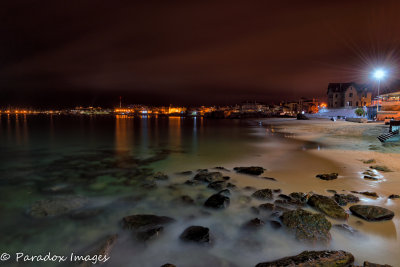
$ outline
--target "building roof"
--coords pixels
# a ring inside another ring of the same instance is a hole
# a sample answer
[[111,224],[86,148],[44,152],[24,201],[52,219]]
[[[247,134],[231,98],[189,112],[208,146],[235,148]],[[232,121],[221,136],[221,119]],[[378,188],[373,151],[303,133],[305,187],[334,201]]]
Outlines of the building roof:
[[332,92],[336,92],[340,93],[344,92],[351,86],[353,86],[357,91],[358,92],[362,92],[366,90],[368,91],[372,91],[373,89],[373,87],[369,84],[364,84],[352,82],[349,82],[345,83],[329,83],[327,93]]

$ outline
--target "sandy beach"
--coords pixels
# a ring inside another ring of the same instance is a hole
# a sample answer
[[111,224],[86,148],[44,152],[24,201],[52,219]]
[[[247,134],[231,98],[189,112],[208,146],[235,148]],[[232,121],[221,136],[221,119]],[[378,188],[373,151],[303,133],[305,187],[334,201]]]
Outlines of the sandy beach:
[[[400,143],[382,144],[375,138],[379,135],[388,131],[389,126],[379,123],[370,123],[362,124],[343,121],[317,120],[269,119],[261,122],[267,125],[267,131],[274,133],[281,133],[290,138],[321,144],[321,148],[308,151],[310,157],[316,157],[318,161],[308,158],[308,164],[299,163],[299,167],[291,171],[277,171],[269,174],[279,176],[292,185],[288,186],[292,188],[293,176],[296,172],[298,177],[303,177],[300,183],[293,187],[308,189],[314,192],[329,195],[325,190],[332,189],[339,192],[362,191],[370,191],[375,192],[380,196],[376,198],[359,195],[362,204],[375,205],[388,208],[396,213],[393,221],[383,222],[365,222],[361,225],[357,225],[358,217],[350,216],[348,224],[372,237],[364,251],[356,245],[350,243],[346,243],[350,251],[358,250],[356,254],[366,257],[372,262],[382,260],[395,266],[399,266],[400,258],[396,251],[400,244],[400,234],[398,230],[400,226],[400,205],[399,200],[387,199],[390,194],[399,194],[400,182]],[[331,181],[321,181],[313,177],[304,177],[313,169],[320,169],[314,165],[318,165],[328,171],[335,171],[339,173],[339,179]],[[378,182],[366,180],[363,173],[374,165],[386,166],[391,172],[374,171],[379,178]],[[376,250],[371,248],[378,245],[380,251],[385,251],[385,257]],[[370,164],[368,160],[374,160]],[[297,161],[303,159],[293,159]]]

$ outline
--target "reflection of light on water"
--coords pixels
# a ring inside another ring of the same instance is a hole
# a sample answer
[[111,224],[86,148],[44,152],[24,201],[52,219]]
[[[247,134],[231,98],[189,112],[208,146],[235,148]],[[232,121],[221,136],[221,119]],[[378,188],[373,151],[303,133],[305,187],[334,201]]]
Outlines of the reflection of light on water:
[[133,125],[132,121],[128,116],[124,115],[116,115],[115,124],[116,122],[115,129],[115,148],[117,152],[126,151],[126,150],[131,148],[134,135],[133,129]]

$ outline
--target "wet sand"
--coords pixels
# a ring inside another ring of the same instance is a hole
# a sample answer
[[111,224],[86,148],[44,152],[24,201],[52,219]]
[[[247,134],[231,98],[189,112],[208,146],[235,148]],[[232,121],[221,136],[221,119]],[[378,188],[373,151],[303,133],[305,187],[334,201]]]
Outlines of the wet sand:
[[[340,236],[333,235],[333,245],[339,249],[347,250],[354,254],[361,264],[361,259],[390,264],[394,266],[400,266],[400,256],[396,250],[400,245],[400,234],[398,230],[400,225],[400,200],[391,200],[387,198],[390,194],[400,194],[400,144],[394,144],[382,145],[375,137],[389,129],[383,123],[361,124],[342,121],[317,120],[301,121],[290,119],[273,119],[262,122],[268,126],[266,131],[278,132],[295,139],[324,144],[327,148],[315,149],[300,154],[290,153],[292,158],[291,163],[282,164],[268,172],[268,176],[276,177],[279,181],[286,183],[280,187],[290,191],[297,190],[306,192],[311,191],[325,195],[330,195],[326,190],[331,189],[348,194],[351,190],[360,191],[372,191],[378,194],[380,198],[375,198],[359,195],[362,204],[376,205],[390,209],[396,214],[392,221],[378,222],[363,222],[362,226],[355,223],[361,220],[353,215],[349,217],[348,224],[366,235],[367,240],[361,243],[355,242],[344,242]],[[370,165],[385,165],[393,172],[375,172],[381,178],[377,181],[364,180],[364,171],[368,170]],[[317,172],[339,172],[339,179],[331,181],[325,181],[314,178]],[[362,162],[373,158],[376,162],[367,164]]]

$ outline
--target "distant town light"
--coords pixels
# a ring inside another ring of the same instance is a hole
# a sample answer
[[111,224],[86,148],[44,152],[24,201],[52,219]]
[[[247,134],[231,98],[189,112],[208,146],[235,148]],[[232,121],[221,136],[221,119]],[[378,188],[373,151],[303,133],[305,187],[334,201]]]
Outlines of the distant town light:
[[374,71],[373,76],[375,79],[379,80],[383,79],[386,75],[385,71],[381,69],[378,69]]

